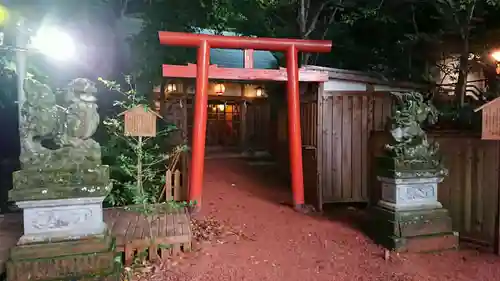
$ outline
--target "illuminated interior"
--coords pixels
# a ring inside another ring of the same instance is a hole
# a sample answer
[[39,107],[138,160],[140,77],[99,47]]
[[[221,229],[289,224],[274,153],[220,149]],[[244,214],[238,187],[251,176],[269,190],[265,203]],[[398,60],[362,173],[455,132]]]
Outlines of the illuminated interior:
[[240,105],[235,102],[227,102],[217,101],[209,101],[208,109],[207,130],[207,145],[214,146],[234,146],[238,145],[240,136],[240,123],[241,119],[240,112]]

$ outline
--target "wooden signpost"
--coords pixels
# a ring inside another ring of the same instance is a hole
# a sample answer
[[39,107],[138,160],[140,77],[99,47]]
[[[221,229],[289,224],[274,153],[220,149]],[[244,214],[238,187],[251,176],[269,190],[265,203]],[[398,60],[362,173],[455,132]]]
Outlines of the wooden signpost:
[[489,102],[474,110],[475,112],[482,111],[482,140],[500,140],[500,98],[497,98]]
[[124,121],[125,125],[124,128],[124,132],[125,136],[150,137],[156,136],[156,123],[157,117],[161,118],[161,116],[146,106],[139,105],[122,113],[124,116]]

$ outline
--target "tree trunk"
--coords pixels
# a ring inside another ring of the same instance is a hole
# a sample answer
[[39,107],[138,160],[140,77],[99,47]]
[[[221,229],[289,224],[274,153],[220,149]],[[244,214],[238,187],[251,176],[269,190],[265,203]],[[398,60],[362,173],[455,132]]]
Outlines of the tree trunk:
[[457,82],[455,89],[455,98],[458,99],[460,108],[464,106],[466,93],[467,81],[469,70],[469,59],[470,45],[469,41],[470,37],[470,25],[475,8],[476,1],[474,0],[469,7],[467,13],[467,17],[462,25],[461,30],[461,36],[463,44],[462,49],[459,60],[459,74]]
[[465,98],[467,82],[467,78],[469,70],[469,44],[467,39],[464,43],[464,48],[461,55],[460,54],[459,63],[459,73],[456,86],[455,89],[455,97],[457,98],[459,102],[459,106],[461,107],[463,106],[465,102]]
[[303,67],[302,66],[310,64],[311,57],[311,53],[302,53],[302,59],[301,59],[299,67]]

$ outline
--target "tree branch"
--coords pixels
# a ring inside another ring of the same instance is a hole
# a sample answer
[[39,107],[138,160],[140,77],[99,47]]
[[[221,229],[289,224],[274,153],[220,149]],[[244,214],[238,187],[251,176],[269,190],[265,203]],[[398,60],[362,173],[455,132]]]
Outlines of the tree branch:
[[[380,10],[383,4],[384,4],[384,0],[381,0],[377,8],[376,9],[376,10]],[[413,8],[413,3],[412,6]]]
[[[320,39],[323,41],[328,33],[330,25],[332,24],[339,9],[340,8],[336,7],[329,18],[326,24],[326,26]],[[316,64],[319,58],[320,54],[321,53],[316,53],[313,63]]]
[[306,32],[306,19],[307,21],[306,15],[306,11],[305,0],[300,0],[300,5],[298,18],[299,24],[300,33],[303,34]]
[[321,4],[318,10],[314,16],[309,27],[306,32],[302,34],[303,38],[308,38],[308,37],[315,29],[320,16],[323,11],[327,6],[329,4],[333,2],[333,1],[329,0],[331,1],[326,1]]
[[309,18],[309,13],[311,4],[311,0],[307,0],[306,8],[305,13],[305,22],[307,22]]
[[120,0],[121,4],[120,14],[120,18],[123,18],[124,17],[126,13],[128,8],[129,0]]
[[335,17],[340,8],[336,7],[329,18],[327,22],[327,24],[324,31],[322,36],[321,39],[322,41],[325,38],[329,30],[330,25],[332,24],[335,19]]
[[414,29],[414,30],[418,37],[419,33],[419,30],[418,25],[416,20],[415,9],[414,4],[411,4],[412,16],[412,22]]

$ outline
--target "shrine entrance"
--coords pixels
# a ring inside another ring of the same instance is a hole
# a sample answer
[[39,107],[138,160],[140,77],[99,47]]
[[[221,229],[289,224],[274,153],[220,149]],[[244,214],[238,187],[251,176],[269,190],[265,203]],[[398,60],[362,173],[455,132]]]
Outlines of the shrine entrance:
[[223,149],[227,148],[229,149],[237,147],[240,143],[240,133],[241,113],[240,104],[235,101],[209,100],[208,105],[207,128],[206,147],[219,147]]
[[[160,44],[166,45],[197,48],[197,65],[191,64],[186,66],[172,65],[163,65],[163,77],[188,78],[196,78],[195,100],[193,104],[194,110],[192,129],[192,150],[189,172],[189,192],[188,200],[196,202],[196,209],[201,208],[203,184],[204,160],[207,131],[207,124],[209,120],[208,91],[209,79],[244,81],[286,81],[287,89],[288,128],[291,180],[294,208],[299,211],[305,210],[304,201],[304,191],[300,118],[299,81],[308,82],[324,82],[328,80],[328,73],[303,69],[298,69],[298,52],[330,52],[332,45],[331,41],[263,38],[259,38],[197,34],[160,31],[159,36]],[[215,65],[210,65],[210,48],[244,49],[244,69],[230,68],[220,68]],[[281,52],[286,53],[286,69],[253,69],[253,50],[261,50]]]

